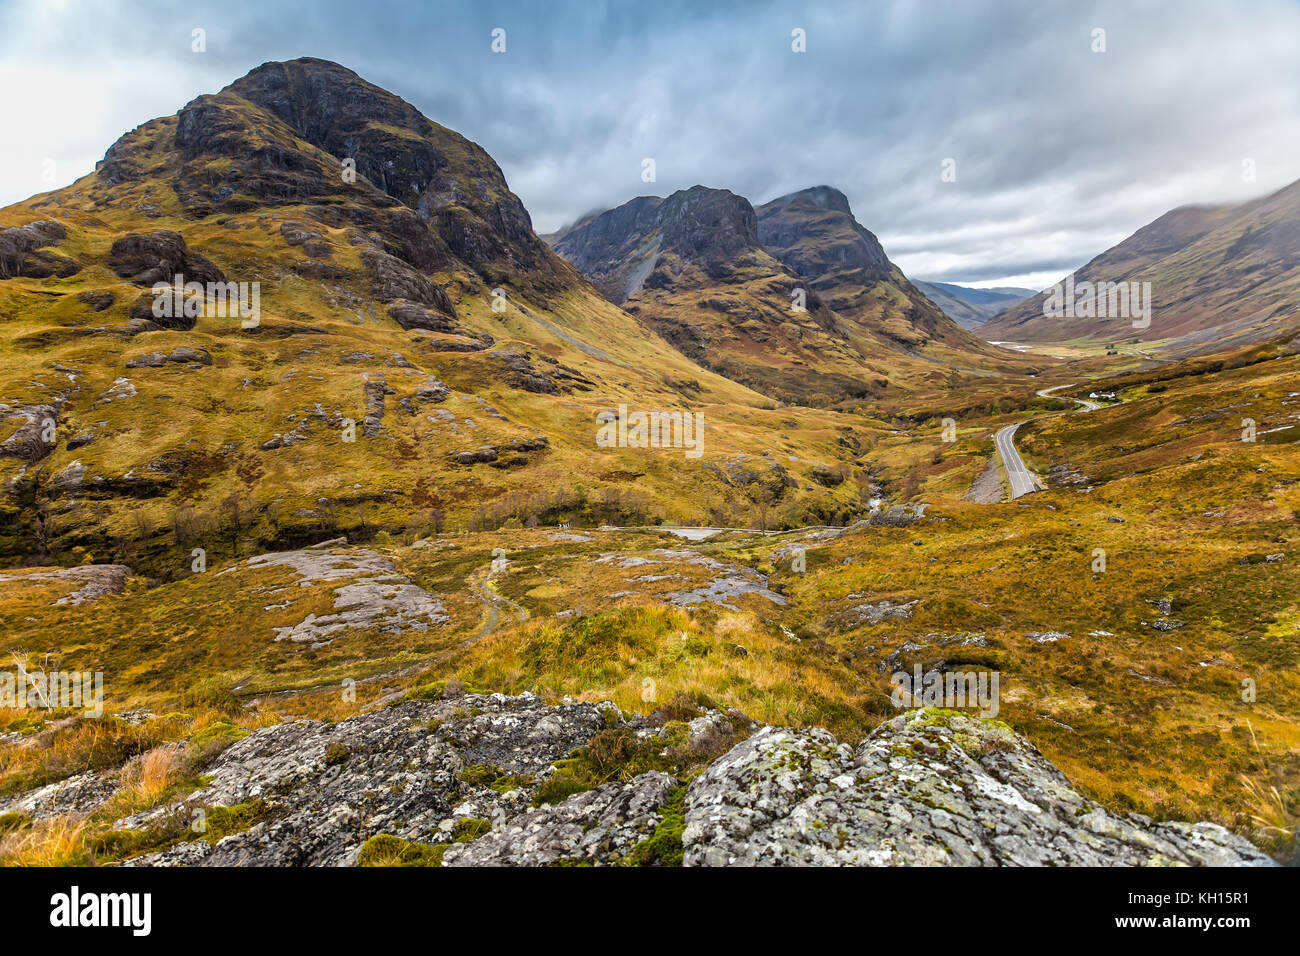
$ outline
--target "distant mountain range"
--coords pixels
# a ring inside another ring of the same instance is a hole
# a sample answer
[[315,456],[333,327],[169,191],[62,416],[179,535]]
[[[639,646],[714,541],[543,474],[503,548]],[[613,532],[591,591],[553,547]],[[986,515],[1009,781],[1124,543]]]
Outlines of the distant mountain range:
[[1083,283],[1150,283],[1151,311],[1149,327],[1140,328],[1124,317],[1044,316],[1045,294],[1036,295],[981,327],[980,334],[992,340],[1035,342],[1138,340],[1160,345],[1170,352],[1194,353],[1247,344],[1293,330],[1300,315],[1300,181],[1269,195],[1243,204],[1183,207],[1170,211],[1073,273],[1069,280],[1075,290]]
[[962,327],[973,331],[1003,311],[1035,295],[1037,290],[1013,287],[1001,287],[978,289],[949,283],[914,280],[914,285]]

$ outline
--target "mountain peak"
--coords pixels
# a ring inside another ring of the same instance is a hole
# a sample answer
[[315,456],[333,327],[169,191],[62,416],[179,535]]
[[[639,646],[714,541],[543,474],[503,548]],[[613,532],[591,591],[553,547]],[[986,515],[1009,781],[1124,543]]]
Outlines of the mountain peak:
[[576,277],[534,233],[528,213],[489,154],[467,138],[428,119],[413,105],[333,61],[309,58],[264,63],[215,94],[197,96],[172,118],[157,119],[120,138],[98,167],[100,182],[109,190],[103,201],[119,201],[123,191],[166,179],[190,219],[263,207],[309,203],[330,208],[359,228],[382,235],[385,249],[422,271],[456,270],[459,263],[486,281],[549,292],[571,286]]
[[697,185],[675,192],[664,198],[652,196],[638,197],[615,208],[583,219],[556,238],[555,249],[597,284],[612,301],[620,304],[639,292],[665,255],[671,254],[675,269],[694,264],[713,274],[725,268],[727,263],[740,255],[760,251],[755,210],[747,199],[725,189]]
[[765,206],[782,206],[801,205],[853,215],[847,198],[843,192],[836,188],[828,185],[818,185],[779,197]]

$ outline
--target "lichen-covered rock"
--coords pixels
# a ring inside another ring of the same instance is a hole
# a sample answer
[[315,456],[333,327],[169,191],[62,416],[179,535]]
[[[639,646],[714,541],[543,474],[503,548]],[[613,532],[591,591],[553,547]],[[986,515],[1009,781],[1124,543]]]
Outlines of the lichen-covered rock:
[[[130,861],[138,865],[334,865],[355,863],[361,845],[372,836],[388,833],[410,841],[437,844],[448,829],[441,824],[458,816],[456,808],[472,798],[480,815],[503,817],[521,810],[516,800],[457,776],[473,765],[491,765],[516,774],[537,774],[584,743],[605,726],[609,705],[578,703],[549,707],[530,695],[473,695],[435,701],[411,701],[332,724],[307,720],[261,729],[229,746],[205,772],[212,781],[180,802],[120,821],[122,828],[139,828],[159,823],[169,815],[192,816],[200,808],[236,806],[260,800],[262,820],[248,830],[225,837],[213,845],[197,840]],[[492,812],[498,802],[504,809],[499,815]]]
[[854,749],[823,730],[764,729],[723,756],[691,783],[686,799],[685,864],[694,865],[1267,865],[1271,860],[1245,840],[1214,824],[1158,823],[1137,815],[1117,816],[1083,797],[1030,743],[1002,724],[944,711],[921,710],[888,720]]
[[[231,744],[203,768],[202,787],[179,799],[115,822],[115,830],[142,831],[140,844],[164,847],[127,860],[128,865],[354,865],[368,840],[383,835],[435,866],[649,865],[1271,865],[1272,861],[1243,838],[1211,823],[1159,823],[1138,815],[1115,815],[1084,797],[1025,739],[1003,724],[942,710],[914,710],[886,722],[855,747],[820,729],[761,728],[739,713],[710,711],[683,727],[621,714],[611,702],[547,705],[534,695],[471,694],[429,688],[432,699],[411,700],[333,723],[303,720],[258,729]],[[130,774],[125,770],[81,775],[14,798],[0,810],[35,817],[87,813],[104,806]],[[679,754],[657,770],[642,763],[608,763],[612,754]],[[593,759],[605,760],[596,776],[582,775]],[[715,760],[707,756],[752,733]]]
[[472,842],[448,848],[443,858],[443,866],[547,866],[562,861],[594,863],[625,858],[633,847],[651,836],[664,817],[660,811],[678,783],[670,774],[654,771],[639,775],[627,783],[613,782],[574,796],[556,805],[529,809],[515,817],[509,824]]
[[[132,569],[124,565],[106,564],[91,564],[73,567],[0,573],[0,583],[16,580],[41,580],[70,581],[79,585],[76,590],[56,600],[55,605],[80,605],[111,594],[121,593],[132,574]],[[80,479],[78,475],[76,487],[80,488]]]
[[0,814],[18,813],[35,820],[49,819],[66,814],[84,814],[92,812],[108,801],[121,785],[120,775],[117,769],[99,772],[88,771],[47,785],[27,793],[12,801],[0,803]]

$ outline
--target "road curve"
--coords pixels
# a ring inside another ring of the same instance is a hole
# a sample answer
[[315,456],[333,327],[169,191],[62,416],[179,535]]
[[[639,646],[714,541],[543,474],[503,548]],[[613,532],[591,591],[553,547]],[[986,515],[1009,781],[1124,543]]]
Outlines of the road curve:
[[[1075,398],[1071,396],[1062,396],[1082,406],[1082,411],[1092,411],[1103,407],[1100,403],[1087,399]],[[1050,394],[1065,388],[1074,387],[1072,384],[1056,386],[1035,392],[1041,397],[1050,398],[1057,397]]]
[[[1014,445],[1014,434],[1023,422],[1017,422],[1003,427],[995,435],[995,444],[1003,463],[1008,479],[1012,500],[1039,490],[1043,487],[1037,476],[1027,468]],[[1065,396],[1081,406],[1080,412],[1093,411],[1103,407],[1099,402]],[[1047,398],[1057,397],[1050,393],[1074,386],[1071,383],[1037,391],[1037,395]]]

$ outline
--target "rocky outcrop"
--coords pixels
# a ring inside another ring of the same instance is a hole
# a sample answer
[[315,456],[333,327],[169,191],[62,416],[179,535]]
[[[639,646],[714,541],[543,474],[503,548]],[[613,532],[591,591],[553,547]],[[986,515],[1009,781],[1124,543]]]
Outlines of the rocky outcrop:
[[526,788],[502,793],[474,781],[470,767],[490,767],[522,778],[542,774],[605,727],[612,705],[583,703],[546,707],[535,696],[471,695],[446,700],[409,702],[333,724],[305,720],[259,730],[230,746],[205,772],[212,782],[183,801],[121,822],[123,827],[140,829],[178,814],[188,819],[196,808],[263,802],[267,819],[214,845],[192,842],[134,861],[141,865],[331,865],[355,863],[363,842],[384,832],[416,842],[435,843],[462,818],[503,822],[527,811],[528,795]]
[[207,350],[195,347],[179,346],[170,353],[156,352],[146,353],[132,357],[125,364],[125,368],[138,368],[145,367],[156,368],[165,366],[168,362],[195,365],[212,365],[211,355]]
[[[117,829],[147,830],[172,826],[219,807],[256,807],[250,827],[217,840],[200,841],[194,833],[169,848],[129,861],[141,865],[347,865],[357,862],[366,841],[382,835],[435,850],[442,865],[465,866],[662,863],[692,865],[1270,865],[1273,861],[1244,839],[1212,823],[1156,822],[1143,816],[1114,814],[1079,794],[1030,742],[1002,724],[949,711],[911,710],[882,724],[855,747],[822,730],[758,727],[736,712],[707,714],[677,728],[623,715],[609,702],[546,705],[534,695],[460,694],[448,689],[446,697],[409,701],[338,722],[298,721],[260,729],[233,743],[203,771],[206,784],[185,798],[117,822]],[[621,743],[600,752],[656,752],[674,745],[706,755],[703,773],[685,766],[628,773],[614,764],[574,793],[554,786],[564,761],[614,734]],[[107,799],[104,774],[16,798],[7,809],[66,805],[88,795],[95,806]],[[708,760],[708,741],[722,741],[723,756]]]
[[626,783],[612,782],[577,795],[561,803],[516,815],[510,822],[476,840],[448,848],[443,858],[443,866],[550,866],[562,862],[594,864],[613,859],[626,859],[637,845],[652,837],[664,817],[663,809],[679,785],[676,779],[664,772],[650,770]]
[[48,455],[53,448],[53,440],[48,440],[55,430],[58,410],[52,405],[24,405],[15,406],[0,404],[0,422],[5,422],[10,434],[0,444],[0,455],[28,461],[37,461]]
[[1085,798],[1026,740],[999,723],[946,712],[915,711],[885,722],[855,749],[822,730],[791,731],[766,728],[711,765],[688,789],[684,841],[686,865],[1259,865],[1272,862],[1245,840],[1211,823],[1158,823],[1138,815],[1117,816]]
[[[271,567],[291,568],[302,587],[326,581],[333,584],[333,609],[325,614],[309,613],[295,625],[274,627],[276,641],[287,640],[317,648],[325,646],[348,631],[374,627],[387,634],[422,632],[447,622],[448,618],[439,598],[420,587],[399,571],[390,558],[368,549],[347,547],[344,538],[297,550],[257,555],[217,573],[223,575]],[[295,599],[290,591],[278,608],[292,607]]]
[[550,444],[543,435],[527,439],[518,439],[498,445],[483,445],[473,450],[456,451],[449,454],[451,460],[462,465],[472,465],[482,463],[497,463],[504,453],[520,453],[544,450]]
[[55,605],[79,605],[96,600],[107,595],[121,593],[132,574],[132,569],[126,566],[109,564],[97,565],[93,564],[67,568],[39,569],[22,572],[0,572],[0,583],[18,580],[37,580],[71,582],[77,585],[77,589],[56,600]]
[[120,769],[99,772],[87,771],[47,785],[25,794],[16,799],[0,805],[0,815],[9,813],[20,814],[34,820],[45,820],[68,814],[87,814],[93,812],[109,800],[122,786],[122,775]]
[[[409,302],[399,300],[389,308],[389,315],[405,330],[417,329],[452,334],[463,334],[454,317],[454,312],[434,311]],[[446,305],[451,306],[449,300]]]
[[128,279],[136,285],[150,287],[157,283],[172,283],[176,275],[182,275],[184,283],[223,283],[227,281],[223,272],[207,258],[189,249],[183,237],[171,229],[148,234],[130,233],[115,240],[110,250],[107,263],[118,277]]
[[304,253],[315,259],[329,258],[332,254],[332,248],[321,232],[301,222],[295,221],[286,221],[281,224],[280,231],[282,237],[289,246],[301,246]]
[[373,381],[366,381],[363,386],[363,390],[366,412],[362,422],[362,435],[367,438],[376,436],[383,428],[383,420],[386,410],[386,395],[395,394],[395,390],[381,377]]
[[381,301],[399,303],[406,300],[434,308],[454,320],[456,313],[453,305],[443,289],[401,259],[376,249],[368,249],[361,252],[362,260],[372,274],[372,294]]
[[77,300],[85,305],[93,312],[102,312],[111,306],[116,301],[113,293],[106,290],[87,290],[77,294]]
[[555,249],[591,279],[609,300],[622,304],[646,287],[670,286],[683,266],[695,265],[713,279],[724,279],[735,273],[738,257],[760,251],[755,211],[747,200],[727,190],[696,186],[665,197],[641,197],[577,223],[556,240]]
[[21,276],[29,278],[67,277],[79,271],[79,267],[74,260],[53,251],[49,248],[59,245],[67,236],[66,228],[59,222],[52,220],[38,220],[24,226],[0,230],[0,279],[7,279]]

